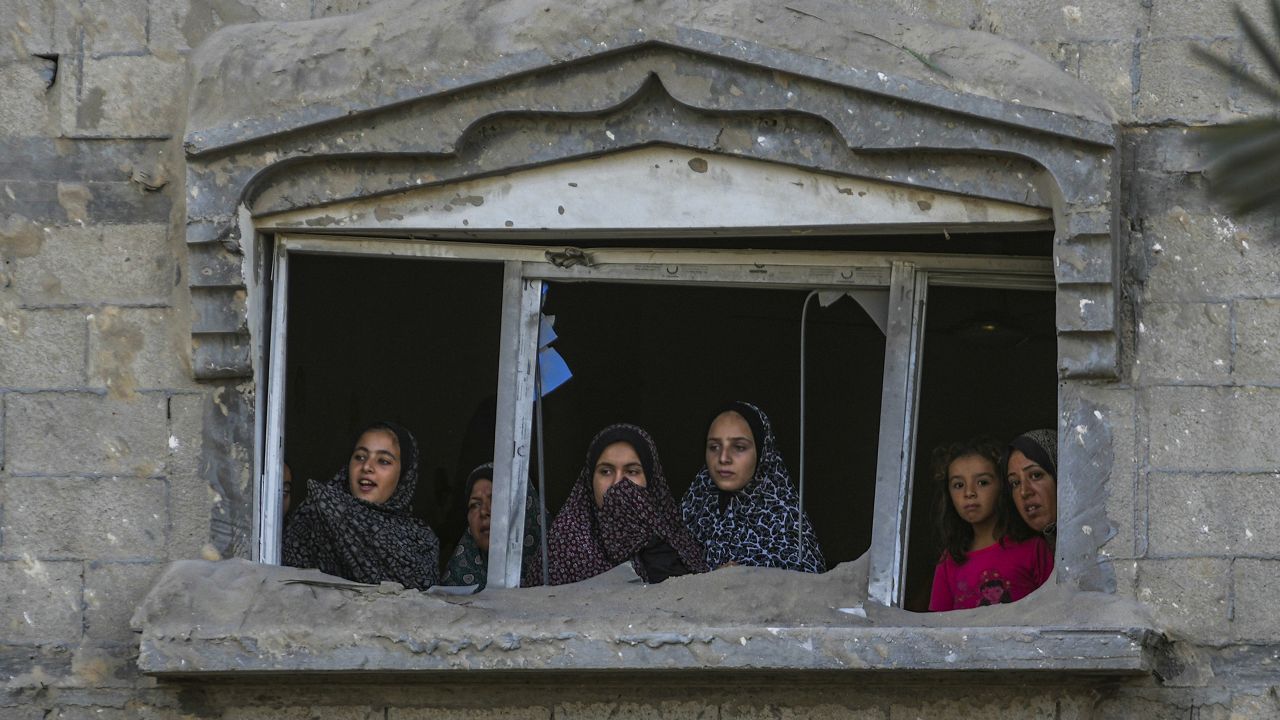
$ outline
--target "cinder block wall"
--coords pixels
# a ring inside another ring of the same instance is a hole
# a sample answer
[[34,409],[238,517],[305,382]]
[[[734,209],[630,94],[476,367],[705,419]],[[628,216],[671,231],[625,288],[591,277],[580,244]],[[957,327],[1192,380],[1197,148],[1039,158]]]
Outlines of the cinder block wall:
[[[1106,547],[1123,593],[1143,601],[1171,634],[1181,670],[1168,677],[1099,686],[990,680],[988,692],[942,678],[927,685],[766,682],[729,690],[657,680],[661,688],[564,680],[520,689],[404,684],[395,678],[340,689],[280,684],[234,688],[160,685],[136,673],[128,616],[166,561],[209,554],[211,510],[218,498],[198,467],[221,406],[253,388],[193,382],[189,368],[191,315],[185,273],[182,133],[186,56],[208,33],[225,24],[328,16],[360,8],[362,0],[6,0],[0,37],[0,542],[0,718],[295,718],[582,717],[824,717],[1271,718],[1280,716],[1280,442],[1280,244],[1274,219],[1231,219],[1204,194],[1204,158],[1192,141],[1199,127],[1270,108],[1253,94],[1201,67],[1186,51],[1194,43],[1254,65],[1225,3],[1163,0],[882,1],[884,10],[999,34],[1025,43],[1108,97],[1123,126],[1123,201],[1126,252],[1124,377],[1091,390],[1100,405],[1115,410],[1116,457],[1108,511],[1120,531]],[[1265,20],[1266,1],[1248,0],[1246,10]]]

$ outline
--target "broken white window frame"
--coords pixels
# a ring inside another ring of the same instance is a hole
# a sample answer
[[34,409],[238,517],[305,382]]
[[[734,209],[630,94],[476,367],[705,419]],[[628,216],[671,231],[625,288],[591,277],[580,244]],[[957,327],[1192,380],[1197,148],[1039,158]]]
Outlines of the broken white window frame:
[[262,563],[279,564],[282,533],[281,502],[287,352],[289,257],[293,253],[503,263],[503,270],[492,519],[488,582],[489,587],[517,587],[520,583],[526,483],[510,480],[529,477],[540,301],[543,282],[599,282],[826,290],[887,289],[889,297],[869,576],[868,599],[887,605],[902,606],[908,546],[920,377],[928,287],[941,285],[1032,290],[1056,289],[1050,258],[910,253],[609,248],[588,250],[591,264],[557,268],[547,257],[565,246],[499,245],[458,240],[414,240],[280,233],[274,239],[266,378],[258,377],[260,418],[265,413],[264,434],[255,501],[255,558]]

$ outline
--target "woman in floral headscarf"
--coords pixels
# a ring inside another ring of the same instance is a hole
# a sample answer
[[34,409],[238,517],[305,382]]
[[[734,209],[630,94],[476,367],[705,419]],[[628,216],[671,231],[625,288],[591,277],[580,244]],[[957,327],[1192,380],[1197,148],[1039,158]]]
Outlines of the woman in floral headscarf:
[[802,508],[777,445],[768,417],[756,406],[743,401],[724,404],[713,416],[706,439],[706,464],[691,485],[682,502],[683,519],[703,548],[706,562],[712,568],[734,565],[776,567],[815,573],[825,572],[825,562],[812,526]]
[[419,457],[416,440],[408,430],[392,422],[379,422],[365,428],[358,437],[349,460],[328,482],[308,481],[307,497],[295,510],[284,536],[283,564],[296,567],[310,568],[358,582],[373,583],[392,580],[410,588],[424,589],[436,583],[440,542],[427,523],[409,514],[418,475]]
[[552,585],[577,582],[598,575],[628,560],[644,582],[656,583],[673,576],[707,571],[700,548],[688,533],[665,480],[654,441],[641,427],[618,423],[604,429],[591,441],[584,466],[549,532],[549,576]]

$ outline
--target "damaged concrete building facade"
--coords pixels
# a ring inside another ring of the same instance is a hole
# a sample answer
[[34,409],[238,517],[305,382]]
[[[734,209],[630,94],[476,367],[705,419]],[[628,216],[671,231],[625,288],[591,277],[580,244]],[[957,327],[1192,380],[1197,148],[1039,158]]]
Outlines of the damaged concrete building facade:
[[[829,717],[1262,718],[1279,716],[1280,454],[1273,439],[1280,402],[1280,250],[1273,216],[1232,217],[1207,194],[1204,128],[1273,109],[1267,100],[1193,60],[1192,45],[1254,64],[1228,6],[1164,2],[717,2],[264,2],[19,0],[13,4],[0,73],[0,320],[0,677],[0,718]],[[672,478],[696,470],[702,409],[674,404],[758,389],[715,373],[755,378],[777,424],[809,458],[810,508],[833,570],[819,577],[740,567],[645,587],[612,573],[577,587],[517,589],[527,476],[571,479],[586,433],[605,419],[653,421]],[[324,477],[360,421],[409,414],[434,468],[424,516],[446,529],[454,462],[476,440],[496,465],[489,590],[466,599],[342,583],[279,567],[281,463],[303,477]],[[929,532],[929,446],[983,430],[1003,434],[1053,424],[1059,442],[1059,526],[1053,583],[1015,605],[936,615],[913,612],[937,554]],[[574,380],[534,408],[542,311],[552,314]],[[711,354],[751,343],[781,347],[737,366]]]

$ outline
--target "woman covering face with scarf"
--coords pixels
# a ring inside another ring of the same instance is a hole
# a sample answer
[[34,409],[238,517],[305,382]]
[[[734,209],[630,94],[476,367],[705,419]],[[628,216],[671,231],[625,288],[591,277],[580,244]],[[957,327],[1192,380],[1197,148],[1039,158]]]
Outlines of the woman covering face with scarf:
[[[467,514],[468,528],[463,534],[448,564],[441,584],[455,586],[478,585],[476,592],[483,590],[487,582],[493,478],[493,463],[487,463],[474,469],[469,475],[464,490],[468,499]],[[542,585],[540,541],[541,529],[538,508],[538,495],[531,485],[526,492],[522,556],[521,588]]]
[[391,422],[380,422],[367,427],[358,437],[348,462],[329,482],[308,481],[307,497],[295,511],[284,537],[283,564],[296,567],[312,568],[357,582],[372,583],[395,581],[409,588],[425,589],[436,583],[440,542],[429,526],[409,513],[418,475],[419,457],[416,441],[408,430]]
[[654,584],[672,576],[707,571],[699,545],[690,537],[667,485],[653,440],[644,430],[633,425],[619,424],[606,427],[591,442],[584,467],[548,534],[550,584],[574,583],[602,573],[629,560],[643,581]]
[[[799,505],[799,500],[779,451],[767,416],[756,406],[743,402],[732,402],[721,407],[713,417],[706,439],[706,465],[693,482],[681,504],[685,523],[704,550],[706,563],[713,568],[734,565],[773,567],[816,573],[825,572],[825,562],[812,526]],[[799,536],[801,531],[804,537],[802,551]]]

